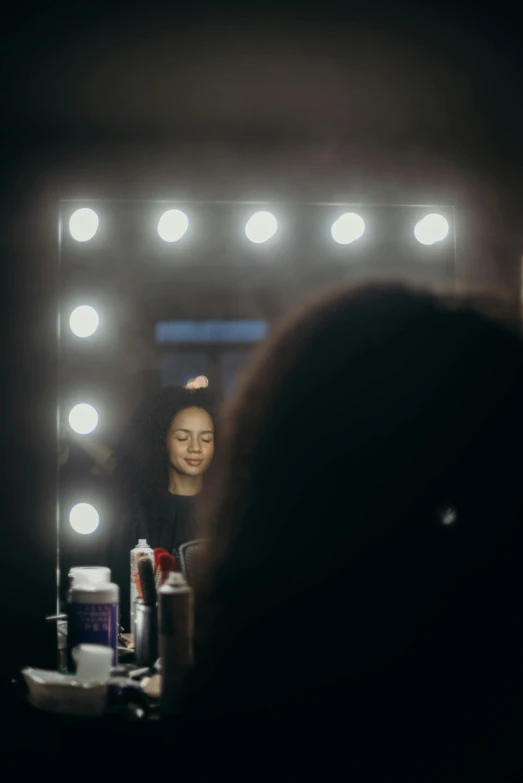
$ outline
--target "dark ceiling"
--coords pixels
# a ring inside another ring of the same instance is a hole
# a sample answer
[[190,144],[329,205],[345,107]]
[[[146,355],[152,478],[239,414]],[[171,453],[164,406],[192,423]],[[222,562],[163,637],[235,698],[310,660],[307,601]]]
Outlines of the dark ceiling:
[[147,13],[131,5],[117,15],[109,3],[102,8],[96,2],[69,9],[53,3],[53,12],[32,10],[9,31],[4,28],[3,56],[8,89],[3,91],[3,135],[13,141],[73,145],[124,143],[145,145],[183,140],[196,143],[274,144],[288,141],[319,144],[327,151],[350,143],[453,150],[455,155],[485,152],[503,137],[516,139],[519,118],[517,56],[511,16],[498,7],[498,15],[487,18],[479,7],[469,16],[421,5],[394,4],[394,12],[366,5],[367,13],[343,20],[303,7],[301,15],[229,15],[223,5],[221,16],[182,12],[179,6],[149,4]]

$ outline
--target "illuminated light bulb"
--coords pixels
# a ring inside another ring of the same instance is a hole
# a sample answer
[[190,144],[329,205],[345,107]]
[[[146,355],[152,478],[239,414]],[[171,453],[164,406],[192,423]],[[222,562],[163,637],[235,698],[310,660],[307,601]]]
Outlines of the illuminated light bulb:
[[165,212],[161,217],[159,221],[157,230],[160,237],[163,241],[171,243],[178,241],[185,235],[189,225],[189,221],[187,215],[179,209],[173,209]]
[[85,242],[91,240],[95,235],[98,229],[99,221],[97,213],[93,210],[89,208],[83,208],[74,212],[70,218],[69,223],[69,230],[72,238],[79,242]]
[[333,224],[331,228],[331,235],[336,242],[343,245],[349,244],[361,238],[365,231],[365,224],[362,218],[357,213],[345,213],[338,218]]
[[86,535],[93,533],[99,527],[99,514],[93,506],[87,503],[77,503],[71,510],[69,516],[69,520],[72,528],[79,534]]
[[278,227],[278,223],[275,217],[272,213],[265,211],[261,211],[252,215],[245,227],[245,234],[250,241],[256,244],[260,244],[266,242],[274,236]]
[[441,511],[441,516],[440,514],[441,521],[443,525],[451,525],[455,523],[458,519],[458,515],[456,509],[452,507],[449,507]]
[[71,330],[77,337],[84,338],[92,336],[97,329],[99,324],[99,317],[97,311],[92,307],[87,305],[83,305],[76,308],[73,311],[70,316],[70,326]]
[[98,423],[98,414],[95,408],[89,404],[85,403],[79,403],[72,408],[69,414],[69,423],[72,429],[77,433],[83,435],[91,433],[96,427]]
[[414,233],[416,238],[421,244],[428,245],[432,245],[445,239],[449,232],[449,223],[442,215],[436,214],[429,214],[419,221],[414,228]]

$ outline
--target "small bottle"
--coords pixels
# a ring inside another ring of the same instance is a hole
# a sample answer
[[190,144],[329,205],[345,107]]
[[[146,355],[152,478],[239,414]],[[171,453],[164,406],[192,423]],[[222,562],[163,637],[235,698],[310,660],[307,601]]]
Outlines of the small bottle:
[[136,585],[138,577],[138,559],[144,555],[148,555],[152,562],[154,570],[154,555],[153,550],[148,544],[146,539],[139,539],[135,548],[131,550],[130,557],[130,625],[131,633],[134,640],[136,632],[135,604],[138,598],[138,593]]
[[192,588],[186,582],[182,574],[172,572],[158,591],[159,653],[161,662],[162,684],[160,707],[163,714],[172,715],[178,712],[180,687],[193,663],[194,596]]
[[119,604],[119,587],[115,584],[109,583],[90,584],[86,583],[72,586],[68,595],[68,635],[67,639],[68,665],[70,671],[74,671],[75,666],[72,654],[73,649],[80,644],[95,644],[111,647],[113,651],[113,666],[117,666],[118,650]]

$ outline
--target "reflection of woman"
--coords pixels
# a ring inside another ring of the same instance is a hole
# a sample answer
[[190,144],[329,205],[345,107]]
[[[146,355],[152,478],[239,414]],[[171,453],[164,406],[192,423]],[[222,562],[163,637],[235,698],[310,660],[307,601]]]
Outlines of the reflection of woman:
[[204,475],[213,459],[215,430],[213,407],[208,391],[204,388],[186,388],[171,386],[163,389],[146,402],[134,415],[114,455],[114,481],[120,513],[120,529],[115,532],[110,559],[114,579],[120,585],[122,613],[126,617],[129,596],[129,553],[140,538],[146,538],[150,546],[164,548],[175,555],[181,544],[198,537],[195,509],[195,502],[202,489]]

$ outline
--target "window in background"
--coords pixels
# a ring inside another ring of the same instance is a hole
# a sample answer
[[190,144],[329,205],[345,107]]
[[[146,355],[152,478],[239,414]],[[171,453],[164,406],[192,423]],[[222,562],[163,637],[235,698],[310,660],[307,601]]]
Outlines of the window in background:
[[266,337],[268,329],[267,323],[262,321],[232,320],[230,321],[164,321],[156,323],[156,340],[157,344],[178,343],[220,344],[227,343],[257,343]]
[[161,354],[160,362],[161,386],[176,385],[185,385],[189,379],[202,375],[209,377],[210,374],[209,357],[205,351],[186,351],[182,350],[177,352],[167,352]]
[[238,372],[248,358],[254,344],[264,339],[268,331],[268,324],[264,321],[236,321],[164,321],[156,324],[156,341],[163,349],[160,355],[160,373],[162,386],[173,384],[183,385],[191,378],[201,375],[207,376],[212,387],[222,396],[228,396],[232,393]]

